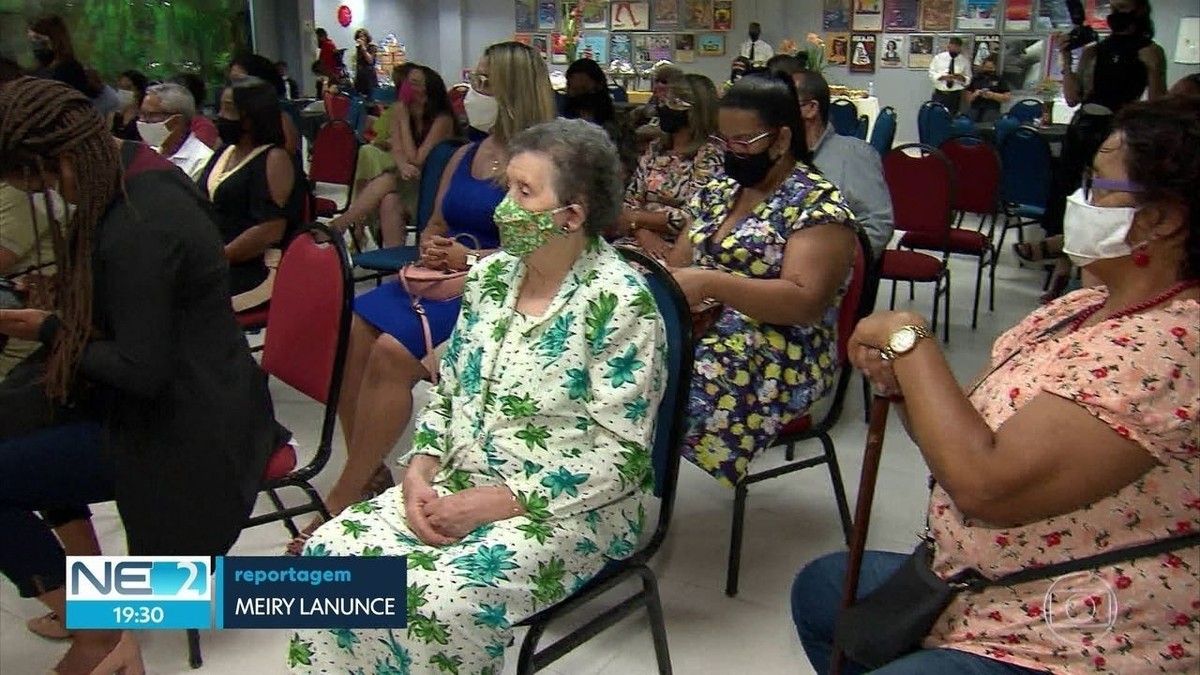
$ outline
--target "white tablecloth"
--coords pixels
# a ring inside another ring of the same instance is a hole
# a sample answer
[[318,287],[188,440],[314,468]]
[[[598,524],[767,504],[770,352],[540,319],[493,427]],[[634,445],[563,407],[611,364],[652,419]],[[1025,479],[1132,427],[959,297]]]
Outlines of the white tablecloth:
[[[875,122],[880,112],[880,106],[878,97],[871,97],[856,99],[848,99],[855,105],[858,116],[866,115],[868,119],[867,140],[869,140]],[[834,97],[837,98],[846,98],[844,97]]]

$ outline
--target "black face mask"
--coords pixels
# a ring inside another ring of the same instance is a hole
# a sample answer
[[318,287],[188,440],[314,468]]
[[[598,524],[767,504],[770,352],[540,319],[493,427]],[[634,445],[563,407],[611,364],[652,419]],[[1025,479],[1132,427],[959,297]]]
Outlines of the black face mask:
[[760,38],[760,34],[756,32],[752,32],[748,34],[748,35],[751,41],[756,41]]
[[776,162],[770,156],[770,148],[761,152],[746,156],[739,156],[727,151],[724,157],[724,167],[726,174],[744,187],[749,188],[759,185],[764,181]]
[[215,120],[215,125],[220,139],[227,145],[234,145],[240,140],[243,134],[243,130],[241,120],[235,120],[219,117]]
[[673,134],[687,126],[689,121],[689,111],[685,110],[675,110],[665,106],[658,106],[657,110],[657,114],[660,130],[668,134]]
[[595,117],[601,108],[602,98],[608,96],[608,92],[588,92],[590,93],[570,95],[567,96],[564,111],[564,116],[570,118],[577,118],[582,116],[586,113],[590,117]]
[[1118,33],[1126,31],[1134,26],[1136,22],[1136,18],[1133,12],[1129,12],[1113,11],[1107,16],[1106,21],[1108,26],[1114,33]]
[[55,54],[48,44],[42,41],[33,41],[31,44],[33,55],[40,65],[47,66],[54,62]]

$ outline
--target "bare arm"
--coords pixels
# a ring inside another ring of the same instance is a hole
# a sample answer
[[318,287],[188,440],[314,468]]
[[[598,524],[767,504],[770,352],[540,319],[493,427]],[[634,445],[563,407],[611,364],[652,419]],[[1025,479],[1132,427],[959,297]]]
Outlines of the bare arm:
[[[247,229],[225,246],[225,257],[232,263],[244,262],[261,256],[267,249],[281,241],[286,229],[287,223],[285,218],[277,218],[262,222]],[[294,185],[295,172],[290,155],[284,149],[274,148],[268,151],[267,164],[267,178],[271,201],[280,208],[284,207],[291,195]]]
[[447,115],[443,115],[436,118],[427,132],[424,140],[414,153],[411,163],[418,167],[422,167],[430,152],[441,142],[450,138],[453,133],[453,119]]
[[808,325],[819,321],[835,297],[853,262],[855,238],[854,229],[843,223],[827,223],[806,228],[790,235],[785,248],[782,271],[779,279],[751,279],[719,271],[711,271],[706,295],[751,317],[767,323],[782,325]]
[[1162,47],[1155,42],[1139,51],[1139,58],[1146,66],[1148,78],[1148,100],[1155,100],[1163,97],[1167,94],[1166,75],[1166,62]]
[[1070,51],[1064,50],[1059,54],[1063,61],[1063,93],[1068,105],[1073,107],[1079,105],[1089,93],[1086,83],[1090,81],[1095,59],[1095,44],[1084,47],[1077,70],[1071,70]]
[[416,151],[412,140],[411,125],[407,105],[399,101],[394,104],[390,124],[390,133],[391,151],[398,166],[412,161]]

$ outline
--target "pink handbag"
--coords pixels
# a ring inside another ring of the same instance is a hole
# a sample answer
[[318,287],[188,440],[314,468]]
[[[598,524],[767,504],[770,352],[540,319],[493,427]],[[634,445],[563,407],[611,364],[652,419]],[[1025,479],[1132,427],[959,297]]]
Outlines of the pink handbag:
[[[397,277],[410,299],[410,304],[422,324],[426,349],[426,353],[421,362],[431,376],[431,380],[435,385],[438,379],[437,370],[438,362],[433,341],[431,327],[421,300],[443,301],[461,297],[469,270],[434,270],[423,267],[415,262],[402,267]],[[465,237],[469,238],[474,245],[474,250],[479,250],[480,246],[477,238],[469,234],[456,235],[455,240]]]

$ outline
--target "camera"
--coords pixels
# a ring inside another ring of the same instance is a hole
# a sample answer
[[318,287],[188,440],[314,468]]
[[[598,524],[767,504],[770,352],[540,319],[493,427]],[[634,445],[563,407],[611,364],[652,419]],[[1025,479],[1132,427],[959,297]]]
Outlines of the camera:
[[1085,24],[1086,17],[1082,0],[1066,0],[1066,5],[1071,21],[1074,26],[1068,35],[1066,41],[1066,48],[1072,51],[1098,40],[1098,35],[1093,28]]

